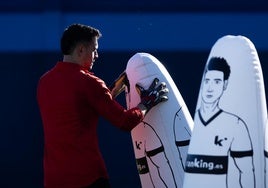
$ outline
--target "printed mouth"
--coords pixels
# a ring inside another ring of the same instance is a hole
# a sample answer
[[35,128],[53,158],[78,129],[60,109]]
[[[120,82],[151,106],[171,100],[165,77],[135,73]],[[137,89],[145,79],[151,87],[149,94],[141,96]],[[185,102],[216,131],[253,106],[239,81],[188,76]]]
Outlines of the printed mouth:
[[212,98],[214,96],[212,95],[206,95],[207,98]]

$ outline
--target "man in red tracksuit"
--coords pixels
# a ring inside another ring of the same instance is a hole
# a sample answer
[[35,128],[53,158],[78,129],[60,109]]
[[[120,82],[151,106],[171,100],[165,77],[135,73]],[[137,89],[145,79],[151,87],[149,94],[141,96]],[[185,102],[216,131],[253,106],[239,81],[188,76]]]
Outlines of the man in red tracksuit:
[[154,80],[148,90],[143,89],[141,86],[137,87],[141,97],[141,102],[137,107],[127,110],[113,99],[117,92],[115,88],[108,89],[103,80],[95,76],[91,71],[93,64],[97,58],[98,40],[101,36],[100,31],[92,27],[80,24],[72,24],[64,30],[61,40],[61,48],[63,55],[63,60],[59,62],[50,70],[41,77],[37,89],[37,97],[43,123],[45,144],[44,147],[44,183],[46,188],[79,188],[86,187],[90,188],[97,187],[103,188],[110,187],[106,168],[98,146],[97,130],[98,118],[102,116],[114,125],[123,130],[130,131],[142,120],[147,112],[154,106],[160,102],[167,100],[168,89],[166,88],[164,83],[159,84],[157,79]]

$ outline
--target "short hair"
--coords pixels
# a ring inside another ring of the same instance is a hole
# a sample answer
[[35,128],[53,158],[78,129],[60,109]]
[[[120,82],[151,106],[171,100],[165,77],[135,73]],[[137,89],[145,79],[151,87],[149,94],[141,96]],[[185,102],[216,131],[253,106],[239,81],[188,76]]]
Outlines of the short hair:
[[101,36],[101,34],[99,30],[90,26],[85,25],[81,24],[72,24],[65,29],[61,38],[61,50],[64,55],[70,55],[73,51],[77,44],[82,43],[88,43],[92,41],[94,37],[100,38]]
[[208,71],[215,70],[223,72],[224,76],[224,80],[228,80],[231,72],[230,67],[226,60],[222,57],[212,57],[210,58],[205,70],[205,74]]

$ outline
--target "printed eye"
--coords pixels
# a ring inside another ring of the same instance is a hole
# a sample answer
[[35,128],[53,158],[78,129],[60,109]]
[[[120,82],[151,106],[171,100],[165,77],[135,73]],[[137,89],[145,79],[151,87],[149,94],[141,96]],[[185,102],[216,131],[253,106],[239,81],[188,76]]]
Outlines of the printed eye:
[[221,82],[221,80],[220,79],[216,79],[215,82],[216,84],[220,84]]

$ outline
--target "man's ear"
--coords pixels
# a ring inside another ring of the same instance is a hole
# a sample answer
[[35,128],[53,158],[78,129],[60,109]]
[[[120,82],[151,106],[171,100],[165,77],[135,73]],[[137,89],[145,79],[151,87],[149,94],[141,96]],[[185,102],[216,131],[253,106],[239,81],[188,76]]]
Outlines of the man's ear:
[[80,53],[84,51],[85,50],[85,46],[82,44],[81,44],[77,47],[79,47],[79,51]]
[[78,56],[80,56],[83,52],[85,50],[84,47],[85,49],[84,45],[80,44],[77,45],[75,50]]

